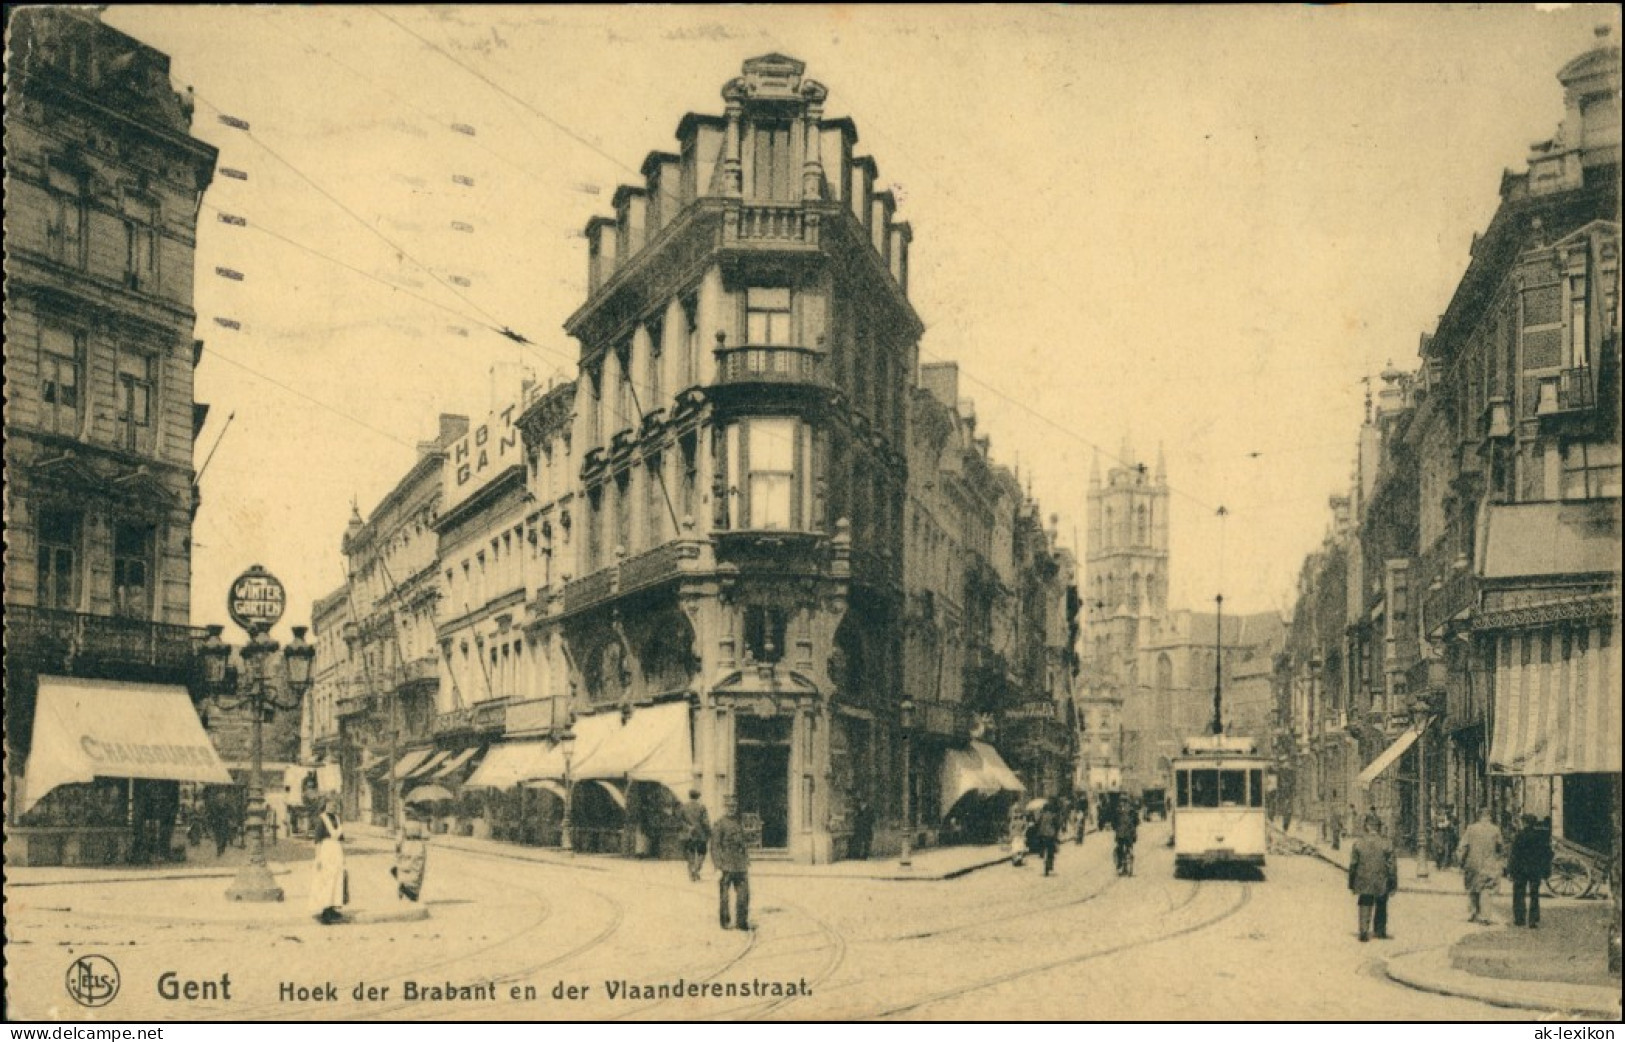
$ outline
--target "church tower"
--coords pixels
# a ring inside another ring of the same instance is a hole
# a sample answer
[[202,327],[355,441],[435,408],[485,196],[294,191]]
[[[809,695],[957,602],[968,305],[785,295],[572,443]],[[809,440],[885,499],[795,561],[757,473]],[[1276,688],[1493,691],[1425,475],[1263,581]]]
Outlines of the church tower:
[[1126,437],[1117,460],[1101,481],[1098,453],[1090,474],[1088,538],[1083,596],[1088,628],[1085,659],[1092,657],[1097,669],[1127,681],[1123,673],[1133,659],[1136,646],[1146,637],[1152,620],[1166,614],[1168,590],[1168,527],[1169,497],[1163,453],[1159,445],[1154,468],[1137,459]]
[[1168,590],[1168,493],[1164,457],[1159,446],[1154,468],[1137,459],[1126,437],[1116,459],[1103,480],[1098,452],[1092,464],[1088,491],[1089,509],[1083,582],[1081,587],[1083,634],[1080,650],[1080,695],[1077,708],[1080,786],[1096,791],[1116,791],[1121,787],[1123,766],[1134,759],[1124,727],[1124,702],[1137,685],[1137,648],[1153,635],[1153,623],[1166,615]]

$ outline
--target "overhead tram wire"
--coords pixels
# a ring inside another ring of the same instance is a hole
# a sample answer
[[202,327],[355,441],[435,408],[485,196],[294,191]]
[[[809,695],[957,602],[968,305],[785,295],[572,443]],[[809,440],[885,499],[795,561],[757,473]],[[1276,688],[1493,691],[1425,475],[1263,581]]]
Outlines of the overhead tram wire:
[[[329,193],[296,166],[249,131],[242,131],[252,141],[373,235],[451,292],[485,318],[477,319],[458,313],[465,320],[504,337],[536,353],[540,359],[552,362],[561,360],[573,367],[577,361],[559,353],[555,358],[547,357],[545,348],[514,330],[438,275],[424,262],[370,225],[345,204]],[[353,270],[359,270],[289,238],[268,231],[287,242]],[[194,90],[193,96],[220,115],[227,115],[221,108]],[[403,293],[411,291],[383,282]],[[419,299],[429,300],[420,294],[411,294]],[[382,280],[363,271],[378,282]]]
[[[250,131],[239,127],[240,131],[264,151],[375,237],[388,246],[402,258],[409,260],[422,271],[485,318],[481,325],[487,325],[495,332],[513,339],[521,335],[459,290],[454,284],[443,278],[424,262],[369,223],[346,204],[324,188],[312,178]],[[229,115],[194,89],[193,96],[221,116]]]
[[[504,97],[526,109],[568,137],[635,176],[641,176],[641,172],[634,169],[530,102],[520,97],[447,51],[377,8],[368,6],[369,11],[395,26]],[[1088,437],[1042,414],[983,380],[961,366],[962,373],[1000,398],[1013,404],[1046,423],[1105,456],[1127,467],[1134,461],[1118,460],[1115,454]],[[1215,504],[1169,484],[1169,490],[1205,509],[1212,508]],[[950,361],[923,349],[921,353],[940,360]],[[787,52],[783,44],[773,40],[778,49]],[[662,195],[667,193],[662,184]]]
[[[296,33],[279,24],[279,19],[272,17],[267,22],[287,37],[311,53],[328,60],[357,79],[368,84],[415,112],[433,125],[444,129],[451,125],[452,120],[431,112],[343,61],[333,54],[306,41]],[[475,146],[522,174],[532,177],[544,176],[542,172],[518,161],[492,148],[479,135],[466,135]]]
[[348,420],[378,435],[406,448],[415,450],[417,445],[406,441],[328,403],[314,397],[287,384],[221,353],[205,344],[202,349],[206,353],[325,410]]
[[[515,94],[435,43],[372,5],[367,10],[393,25],[402,32],[412,37],[504,98],[520,106],[561,133],[634,177],[641,177],[642,173],[577,132],[533,103]],[[663,200],[681,203],[681,196],[663,182],[660,195]]]

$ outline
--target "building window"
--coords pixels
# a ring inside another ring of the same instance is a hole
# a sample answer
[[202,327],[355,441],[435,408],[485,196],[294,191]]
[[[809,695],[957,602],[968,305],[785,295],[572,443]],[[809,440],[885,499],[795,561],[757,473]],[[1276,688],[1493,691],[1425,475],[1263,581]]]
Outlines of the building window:
[[152,387],[152,360],[144,355],[122,353],[119,360],[118,417],[124,447],[129,450],[146,449],[152,422],[151,410]]
[[613,550],[618,553],[628,553],[632,545],[632,515],[633,503],[630,490],[631,486],[630,472],[624,471],[615,476],[614,529],[615,544]]
[[635,426],[634,392],[632,386],[632,345],[629,339],[614,351],[616,363],[614,378],[614,414],[615,432],[628,430]]
[[745,648],[748,656],[756,662],[768,663],[781,661],[784,652],[787,627],[787,614],[784,609],[759,606],[747,606],[745,613]]
[[37,532],[38,546],[38,603],[41,608],[75,611],[79,605],[78,561],[80,540],[81,518],[78,513],[56,509],[45,509],[39,516]]
[[652,548],[662,545],[666,536],[665,522],[668,509],[663,481],[663,456],[654,454],[647,461],[645,473],[645,499],[644,503],[647,547]]
[[1561,494],[1563,499],[1588,499],[1617,497],[1621,495],[1621,450],[1618,444],[1581,442],[1565,445],[1562,454],[1563,465]]
[[791,125],[787,123],[756,125],[752,141],[753,147],[753,196],[759,199],[792,200],[794,187]]
[[1585,278],[1572,278],[1570,282],[1570,366],[1577,368],[1590,365],[1587,321],[1588,315],[1588,304]]
[[50,202],[47,214],[46,236],[48,253],[60,263],[83,269],[87,261],[87,233],[88,220],[84,174],[53,163],[48,172]]
[[598,364],[588,368],[586,375],[590,394],[590,399],[585,410],[586,420],[586,436],[589,447],[601,445],[602,438],[601,434],[602,426],[601,422],[603,390],[603,363],[600,359]]
[[114,611],[117,615],[129,618],[148,619],[152,617],[152,580],[154,532],[151,526],[122,523],[115,526],[113,572]]
[[658,317],[648,322],[647,331],[649,340],[648,377],[645,397],[647,408],[651,410],[661,407],[665,399],[663,382],[664,346],[664,321]]
[[134,290],[150,290],[155,287],[158,273],[158,209],[151,202],[126,198],[123,206],[125,237],[125,283],[127,288]]
[[751,287],[746,290],[746,321],[747,341],[750,346],[783,346],[791,343],[791,291],[785,287],[770,288],[762,287]]
[[679,376],[684,388],[695,386],[700,383],[698,363],[699,359],[699,322],[697,297],[691,295],[682,299],[680,304],[683,322]]
[[587,543],[586,548],[587,572],[595,571],[602,563],[603,487],[599,486],[588,491]]
[[680,508],[685,519],[697,518],[698,461],[697,452],[698,440],[697,435],[691,433],[684,436],[680,441],[680,450],[682,457],[682,479]]
[[41,333],[41,361],[42,427],[59,434],[76,434],[79,430],[82,372],[85,355],[85,334],[45,326]]
[[798,425],[793,419],[750,419],[745,425],[744,465],[747,469],[745,515],[745,526],[756,529],[787,529],[795,527],[797,519],[795,498]]

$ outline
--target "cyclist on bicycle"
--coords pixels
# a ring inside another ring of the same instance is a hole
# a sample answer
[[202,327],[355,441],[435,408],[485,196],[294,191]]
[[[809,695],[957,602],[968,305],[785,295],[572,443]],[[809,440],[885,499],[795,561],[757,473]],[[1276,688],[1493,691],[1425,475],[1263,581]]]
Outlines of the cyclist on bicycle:
[[1116,812],[1112,824],[1115,835],[1114,859],[1118,873],[1125,875],[1132,873],[1133,848],[1137,839],[1137,829],[1139,817],[1139,810],[1131,796],[1122,793],[1117,802]]

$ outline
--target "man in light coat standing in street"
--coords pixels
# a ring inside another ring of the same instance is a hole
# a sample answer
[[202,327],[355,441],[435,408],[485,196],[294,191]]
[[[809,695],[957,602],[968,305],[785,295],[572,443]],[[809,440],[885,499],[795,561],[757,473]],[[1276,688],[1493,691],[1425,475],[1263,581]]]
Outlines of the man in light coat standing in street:
[[1380,823],[1368,823],[1367,829],[1353,845],[1348,872],[1348,886],[1358,897],[1359,940],[1366,943],[1373,932],[1378,939],[1388,939],[1387,922],[1387,904],[1389,896],[1397,889],[1397,860],[1392,846],[1383,835]]
[[711,828],[708,811],[701,801],[699,789],[690,789],[688,801],[680,807],[679,815],[683,831],[683,848],[691,881],[699,882],[711,833]]
[[719,872],[719,921],[723,929],[730,929],[729,888],[734,888],[737,914],[731,918],[739,930],[749,930],[749,840],[743,825],[737,814],[737,799],[729,795],[725,801],[725,814],[716,822],[712,834],[712,858]]
[[1460,847],[1460,854],[1464,883],[1469,896],[1470,922],[1488,924],[1492,921],[1482,913],[1482,894],[1496,886],[1501,874],[1502,837],[1499,828],[1493,823],[1491,810],[1486,806],[1481,811],[1477,821],[1467,829]]

